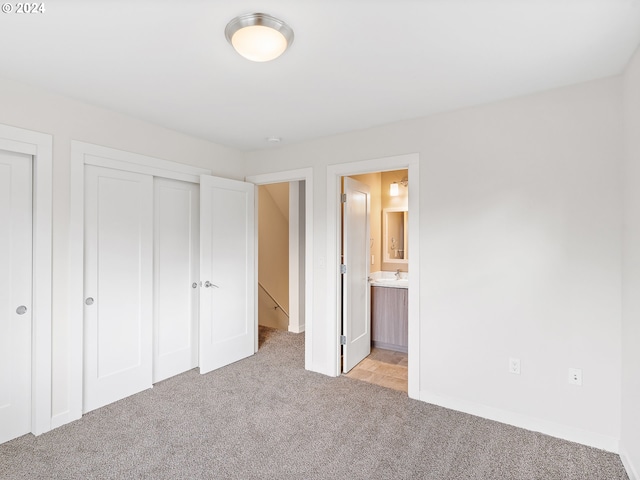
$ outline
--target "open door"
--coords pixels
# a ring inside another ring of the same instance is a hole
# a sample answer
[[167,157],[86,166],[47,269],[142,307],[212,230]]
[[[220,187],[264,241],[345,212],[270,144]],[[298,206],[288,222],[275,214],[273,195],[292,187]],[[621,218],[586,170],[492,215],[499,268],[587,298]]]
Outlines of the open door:
[[371,352],[370,305],[370,289],[368,280],[369,272],[370,246],[370,191],[367,185],[345,176],[344,181],[345,201],[343,205],[343,263],[346,268],[342,280],[342,291],[343,333],[346,341],[343,348],[343,373],[348,372]]
[[200,335],[199,364],[201,373],[206,373],[254,354],[256,329],[255,314],[256,283],[255,278],[255,225],[254,184],[203,175],[200,180],[200,277],[202,285],[200,299]]

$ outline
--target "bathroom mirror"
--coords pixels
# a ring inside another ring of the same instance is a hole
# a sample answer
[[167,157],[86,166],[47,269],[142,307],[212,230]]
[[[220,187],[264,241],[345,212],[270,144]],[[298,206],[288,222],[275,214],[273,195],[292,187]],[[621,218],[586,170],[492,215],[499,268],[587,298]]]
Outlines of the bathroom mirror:
[[407,209],[401,208],[385,208],[383,211],[383,261],[389,263],[408,263],[408,213]]

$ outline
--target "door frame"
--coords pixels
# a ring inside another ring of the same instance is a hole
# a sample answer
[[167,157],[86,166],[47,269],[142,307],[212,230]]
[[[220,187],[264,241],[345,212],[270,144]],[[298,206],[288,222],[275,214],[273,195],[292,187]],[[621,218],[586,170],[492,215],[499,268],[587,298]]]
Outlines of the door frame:
[[[312,370],[313,325],[313,278],[314,274],[313,265],[313,168],[303,168],[266,174],[253,175],[245,177],[245,181],[258,185],[300,181],[305,181],[305,310],[305,369]],[[258,229],[256,224],[256,235],[255,274],[256,282],[258,277]],[[255,321],[256,329],[258,328],[258,314],[256,301]],[[258,211],[258,201],[259,195],[256,195],[256,212]],[[256,331],[256,342],[255,349],[258,350],[258,336]],[[256,213],[256,223],[259,215]]]
[[32,287],[32,347],[31,396],[31,433],[38,435],[51,430],[51,390],[52,362],[51,357],[52,291],[52,153],[52,135],[0,124],[0,149],[32,156],[33,203],[32,208],[33,242],[32,252],[33,258]]
[[[289,233],[288,237],[289,245],[289,250],[288,254],[289,262],[288,276],[289,280],[289,316],[288,331],[294,333],[300,333],[305,331],[305,325],[300,323],[301,319],[300,312],[300,258],[300,207],[299,203],[300,195],[300,182],[289,182]],[[305,230],[306,228],[306,216],[305,218]],[[305,205],[306,203],[306,194],[305,196]]]
[[331,344],[333,363],[333,371],[336,376],[341,375],[340,368],[341,347],[340,343],[341,327],[341,316],[340,249],[342,231],[340,194],[341,190],[341,177],[353,175],[407,169],[409,178],[414,186],[409,192],[408,202],[409,206],[409,240],[411,255],[408,261],[409,278],[408,311],[408,397],[419,400],[420,386],[420,308],[419,218],[419,153],[401,155],[332,165],[327,166],[327,289],[328,312],[335,312],[335,321],[331,326],[332,339]]
[[52,420],[52,428],[68,423],[81,417],[83,409],[84,316],[84,173],[85,165],[93,165],[200,184],[200,174],[211,175],[211,170],[92,144],[73,140],[71,146],[70,199],[69,264],[68,291],[68,306],[70,339],[68,352],[69,370],[69,385],[68,410],[57,414]]

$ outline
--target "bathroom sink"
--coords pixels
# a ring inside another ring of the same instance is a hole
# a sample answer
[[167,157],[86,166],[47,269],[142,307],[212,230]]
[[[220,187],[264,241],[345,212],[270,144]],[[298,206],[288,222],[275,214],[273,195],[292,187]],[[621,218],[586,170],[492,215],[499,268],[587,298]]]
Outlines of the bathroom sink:
[[409,283],[407,279],[383,278],[381,279],[371,279],[371,285],[398,288],[408,288]]

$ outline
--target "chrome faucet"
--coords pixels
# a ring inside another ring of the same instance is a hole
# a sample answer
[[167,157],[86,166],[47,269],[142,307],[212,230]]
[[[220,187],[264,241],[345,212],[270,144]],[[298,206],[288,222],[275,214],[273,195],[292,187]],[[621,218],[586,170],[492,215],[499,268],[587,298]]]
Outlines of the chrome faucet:
[[397,269],[395,273],[396,280],[399,280],[400,278],[400,269]]

